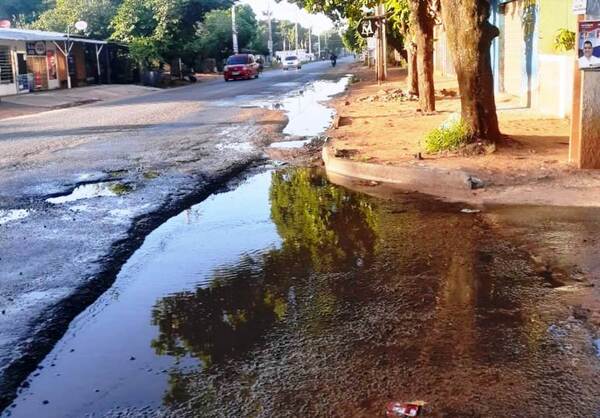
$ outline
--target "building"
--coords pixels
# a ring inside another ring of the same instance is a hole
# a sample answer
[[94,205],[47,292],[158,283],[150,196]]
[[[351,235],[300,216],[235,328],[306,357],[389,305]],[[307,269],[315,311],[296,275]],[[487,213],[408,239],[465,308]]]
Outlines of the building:
[[111,55],[106,41],[96,40],[69,36],[63,33],[32,30],[0,28],[0,96],[28,93],[34,91],[73,87],[111,81]]
[[[554,49],[554,37],[559,29],[566,29],[576,33],[577,20],[571,9],[573,0],[492,0],[491,23],[499,28],[500,34],[493,42],[491,49],[492,64],[496,93],[514,96],[522,107],[529,107],[549,116],[564,117],[568,116],[571,109],[575,51],[558,52]],[[454,75],[454,70],[451,55],[447,47],[445,33],[441,25],[436,28],[436,42],[434,56],[434,66],[437,72],[444,75]]]

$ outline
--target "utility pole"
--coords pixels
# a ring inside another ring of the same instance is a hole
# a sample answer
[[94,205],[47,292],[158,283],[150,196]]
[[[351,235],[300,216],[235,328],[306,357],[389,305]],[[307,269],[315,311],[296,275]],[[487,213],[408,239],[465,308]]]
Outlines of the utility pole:
[[321,40],[320,33],[318,33],[318,58],[320,61],[321,57]]
[[382,31],[382,35],[383,64],[383,75],[385,81],[387,78],[387,32],[386,34],[387,22],[385,5],[381,4],[381,15],[383,16],[381,21]]
[[386,80],[385,73],[386,71],[384,62],[386,58],[386,54],[384,50],[384,24],[383,20],[385,16],[384,15],[383,4],[378,4],[376,11],[376,18],[379,19],[379,23],[377,27],[376,36],[377,46],[376,44],[377,76],[378,84]]
[[298,22],[296,18],[295,27],[295,48],[296,56],[298,53]]
[[268,3],[268,12],[267,10],[268,18],[268,40],[269,60],[272,61],[273,59],[273,48],[272,29],[271,16],[272,14],[270,10],[270,0]]
[[308,34],[308,50],[309,54],[312,54],[312,41],[311,28],[309,25]]
[[233,50],[234,54],[238,54],[239,53],[238,46],[237,31],[235,19],[235,5],[236,4],[232,5],[232,28],[233,46]]

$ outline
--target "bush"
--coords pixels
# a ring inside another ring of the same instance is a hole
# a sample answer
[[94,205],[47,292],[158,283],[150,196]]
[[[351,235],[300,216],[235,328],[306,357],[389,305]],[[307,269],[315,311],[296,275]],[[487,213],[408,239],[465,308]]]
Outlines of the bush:
[[428,153],[436,153],[442,151],[448,151],[457,149],[466,144],[472,136],[469,128],[459,115],[453,114],[450,118],[445,121],[441,126],[428,133],[425,139],[425,151]]

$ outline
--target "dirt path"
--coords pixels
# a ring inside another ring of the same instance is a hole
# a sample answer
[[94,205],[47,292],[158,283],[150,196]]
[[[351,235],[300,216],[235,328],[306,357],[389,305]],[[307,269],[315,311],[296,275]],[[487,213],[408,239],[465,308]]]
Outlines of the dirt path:
[[[437,127],[452,114],[461,111],[455,79],[437,77],[436,82],[437,113],[425,116],[418,110],[418,102],[405,97],[405,73],[397,68],[390,71],[390,81],[378,87],[371,71],[362,67],[354,67],[359,82],[354,84],[346,96],[334,102],[340,118],[338,128],[330,131],[331,149],[349,155],[348,160],[390,167],[411,167],[464,172],[484,180],[486,187],[478,190],[458,192],[442,187],[426,192],[453,200],[467,201],[476,204],[496,203],[517,204],[548,204],[566,206],[600,206],[600,173],[588,170],[575,170],[568,163],[569,120],[550,118],[522,107],[514,98],[503,96],[497,98],[498,112],[501,130],[506,137],[493,153],[468,157],[456,155],[429,155],[424,153],[423,139],[428,132]],[[418,160],[414,157],[420,151],[424,159]]]

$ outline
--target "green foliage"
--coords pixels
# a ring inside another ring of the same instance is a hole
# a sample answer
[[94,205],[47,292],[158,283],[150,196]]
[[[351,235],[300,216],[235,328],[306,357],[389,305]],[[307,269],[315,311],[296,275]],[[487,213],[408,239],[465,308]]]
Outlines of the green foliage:
[[385,3],[386,10],[392,14],[389,19],[393,29],[399,33],[406,36],[409,32],[410,24],[410,11],[408,3],[408,0],[386,0]]
[[[308,168],[273,173],[270,193],[271,215],[283,242],[281,247],[242,257],[238,262],[220,267],[213,272],[209,285],[169,295],[158,301],[152,310],[152,323],[158,327],[159,335],[150,343],[158,355],[182,356],[189,354],[201,360],[206,369],[223,364],[249,351],[274,324],[284,319],[290,309],[290,291],[296,295],[292,307],[297,313],[300,308],[307,317],[314,317],[317,324],[323,318],[326,322],[335,307],[337,295],[328,275],[314,275],[314,272],[331,273],[368,268],[373,261],[377,237],[375,230],[377,217],[370,199],[364,196],[330,184],[321,176]],[[176,397],[186,396],[178,389],[171,392]]]
[[356,24],[350,24],[347,29],[342,35],[342,40],[345,47],[349,50],[355,52],[360,52],[364,48],[366,43],[364,39],[359,35]]
[[[213,9],[227,8],[232,4],[231,0],[124,0],[118,9],[112,21],[113,39],[131,44],[133,48],[132,54],[144,64],[152,67],[181,57],[185,64],[193,64],[201,52],[201,40],[199,36],[200,21]],[[230,20],[227,26],[232,26]]]
[[116,8],[112,0],[56,0],[55,7],[44,12],[40,16],[32,25],[35,29],[62,32],[67,32],[68,28],[71,32],[75,32],[74,23],[80,20],[86,21],[88,25],[85,35],[95,38],[104,39],[108,38],[111,32],[110,27],[110,22],[116,10]]
[[271,201],[271,216],[279,233],[284,240],[284,247],[294,248],[309,256],[311,264],[316,271],[329,271],[335,266],[351,263],[358,258],[369,259],[376,239],[376,224],[374,211],[368,199],[332,185],[312,170],[294,170],[291,174],[285,171],[273,173],[270,197]]
[[150,38],[153,34],[158,22],[154,16],[154,10],[151,2],[144,0],[124,0],[117,10],[115,15],[112,20],[111,27],[113,31],[112,36],[113,39],[127,43],[133,42],[137,38]]
[[47,6],[47,1],[43,0],[2,0],[0,3],[0,19],[5,18],[10,19],[13,25],[17,27],[33,22],[41,12],[45,10]]
[[131,57],[137,62],[140,62],[146,69],[155,69],[159,68],[162,60],[162,56],[157,42],[153,39],[149,37],[136,37],[129,44],[129,49]]
[[[290,0],[294,3],[312,13],[324,13],[334,21],[339,23],[346,22],[348,27],[343,35],[344,44],[349,50],[357,51],[363,42],[362,37],[359,41],[356,30],[359,20],[365,15],[361,9],[364,7],[373,8],[380,3],[373,0],[358,0],[354,1],[340,0]],[[388,21],[392,24],[387,28],[388,40],[392,46],[398,49],[402,48],[403,38],[409,33],[409,19],[410,13],[407,0],[385,0],[386,11],[392,14]]]
[[[196,47],[198,51],[204,56],[215,58],[218,62],[221,61],[233,53],[231,19],[231,9],[225,10],[215,10],[207,13],[203,22],[198,26]],[[250,47],[256,36],[258,29],[258,24],[255,16],[250,6],[246,5],[236,6],[236,23],[238,35],[238,46],[240,50]]]
[[457,149],[468,142],[472,135],[468,126],[460,117],[452,117],[439,128],[437,128],[426,135],[425,142],[425,150],[429,153],[436,153],[436,152],[453,150]]
[[557,51],[561,51],[563,52],[572,50],[575,48],[576,34],[568,29],[564,28],[559,28],[555,34],[554,39],[554,49]]

